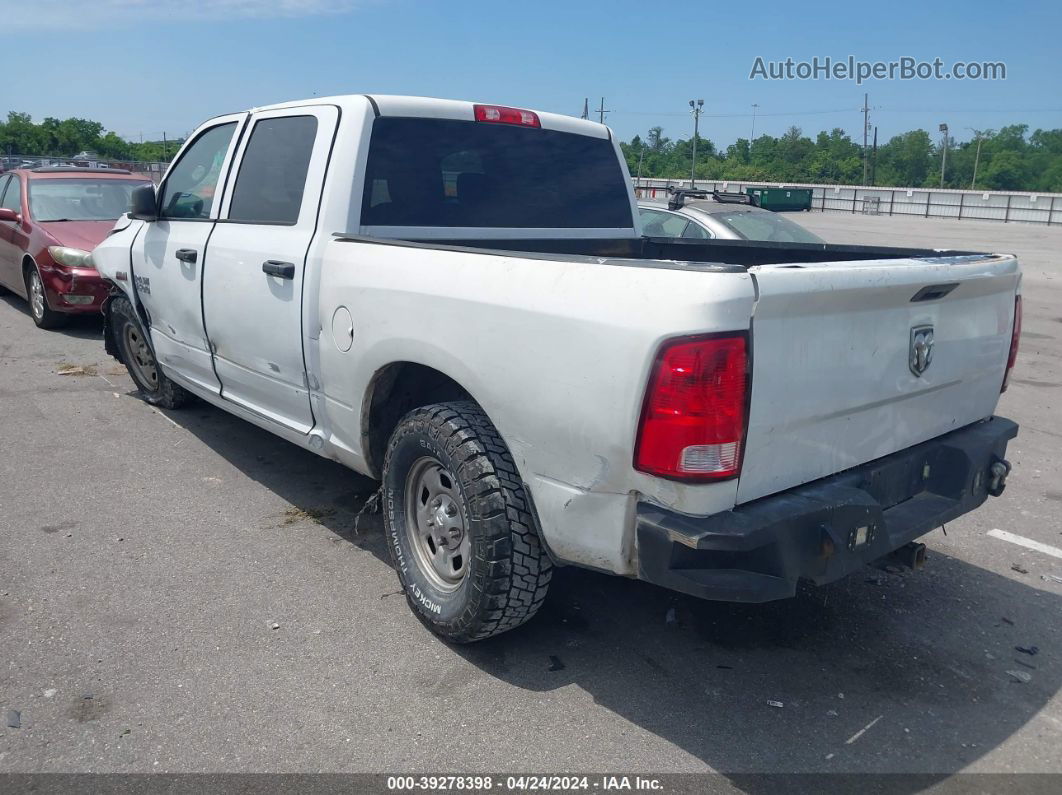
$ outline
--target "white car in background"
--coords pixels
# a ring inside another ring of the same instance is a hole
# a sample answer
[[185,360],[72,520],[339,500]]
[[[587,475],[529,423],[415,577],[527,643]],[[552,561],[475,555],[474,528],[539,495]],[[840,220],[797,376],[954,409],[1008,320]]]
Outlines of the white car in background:
[[694,240],[742,240],[796,243],[826,243],[822,239],[798,224],[779,214],[754,205],[747,194],[681,190],[675,192],[669,201],[639,201],[638,206],[645,236],[651,237],[684,238]]

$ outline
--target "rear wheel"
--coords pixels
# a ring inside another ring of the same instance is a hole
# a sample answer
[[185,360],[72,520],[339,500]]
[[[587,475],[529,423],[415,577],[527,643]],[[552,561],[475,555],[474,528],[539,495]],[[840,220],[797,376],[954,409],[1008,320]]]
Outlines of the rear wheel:
[[180,408],[191,399],[191,394],[165,376],[159,367],[145,330],[129,301],[124,298],[116,298],[110,308],[110,326],[122,360],[140,391],[142,397],[148,403],[170,409]]
[[46,292],[40,275],[36,267],[28,264],[25,271],[25,277],[31,315],[34,322],[39,328],[46,329],[56,328],[66,322],[67,316],[51,309],[48,305]]
[[490,637],[523,624],[535,614],[545,598],[553,568],[535,529],[526,494],[509,451],[482,409],[471,401],[429,405],[412,411],[401,420],[390,440],[384,464],[385,523],[390,553],[411,609],[430,630],[453,642],[466,643]]

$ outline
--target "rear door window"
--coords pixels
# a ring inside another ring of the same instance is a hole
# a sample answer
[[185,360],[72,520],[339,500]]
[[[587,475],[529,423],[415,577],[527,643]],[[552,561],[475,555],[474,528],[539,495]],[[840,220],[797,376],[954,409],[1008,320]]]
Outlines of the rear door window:
[[262,119],[256,121],[242,159],[234,189],[228,216],[229,220],[253,223],[294,224],[298,221],[308,169],[317,132],[318,122],[315,116],[305,115]]
[[611,140],[538,128],[455,120],[385,117],[375,120],[370,143],[361,222],[368,226],[549,228],[629,228],[633,226],[627,185]]
[[689,222],[685,217],[667,212],[652,210],[640,209],[643,227],[643,235],[650,237],[681,237],[686,229]]
[[688,239],[711,239],[712,236],[702,227],[694,221],[691,220],[686,227],[682,234],[682,237]]

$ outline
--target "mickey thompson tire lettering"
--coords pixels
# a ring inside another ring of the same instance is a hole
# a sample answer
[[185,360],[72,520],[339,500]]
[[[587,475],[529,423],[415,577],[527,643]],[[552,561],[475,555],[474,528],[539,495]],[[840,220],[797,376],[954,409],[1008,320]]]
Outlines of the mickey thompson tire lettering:
[[[428,628],[449,641],[460,643],[478,641],[520,626],[535,614],[545,598],[553,569],[535,530],[524,488],[508,449],[485,413],[472,401],[432,404],[412,410],[400,421],[389,442],[383,472],[387,545],[411,610]],[[427,456],[434,458],[455,478],[472,548],[467,573],[457,589],[446,591],[436,586],[412,548],[407,523],[406,481],[415,463]]]

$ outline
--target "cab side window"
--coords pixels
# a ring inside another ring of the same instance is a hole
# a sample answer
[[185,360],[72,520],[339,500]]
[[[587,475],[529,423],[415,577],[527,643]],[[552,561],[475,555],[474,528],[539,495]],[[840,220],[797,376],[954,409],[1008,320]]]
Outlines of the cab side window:
[[21,203],[21,181],[17,175],[9,175],[7,180],[6,189],[0,184],[0,193],[3,197],[0,206],[6,209],[9,209],[21,214],[22,210]]
[[163,186],[160,217],[174,219],[208,219],[215,199],[222,166],[236,127],[236,122],[229,122],[209,129],[202,133],[182,155],[179,161],[172,167]]
[[317,117],[308,115],[259,119],[255,124],[242,158],[229,209],[228,220],[252,223],[293,225],[298,222],[309,165],[317,132]]

